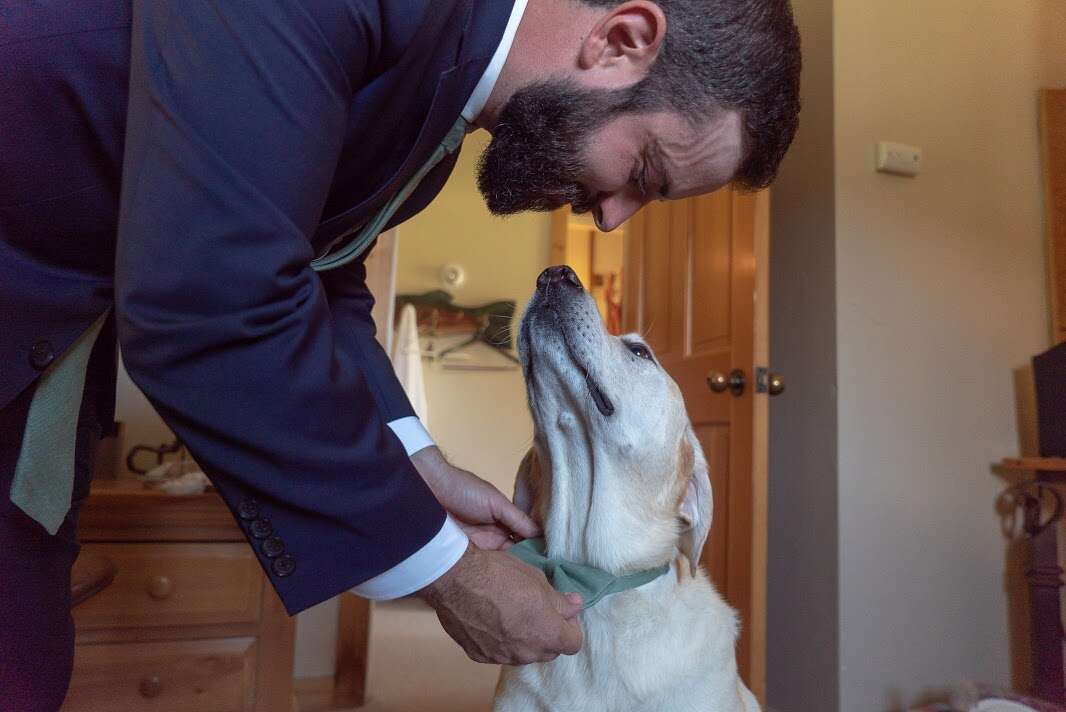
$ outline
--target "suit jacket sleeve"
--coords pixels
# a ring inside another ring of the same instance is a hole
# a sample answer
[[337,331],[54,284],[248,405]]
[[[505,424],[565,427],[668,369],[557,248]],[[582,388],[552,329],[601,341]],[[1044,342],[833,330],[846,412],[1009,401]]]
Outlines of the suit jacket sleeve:
[[368,377],[368,386],[383,420],[389,422],[416,415],[396,375],[390,359],[376,338],[376,327],[372,315],[375,299],[366,284],[366,268],[363,260],[358,260],[319,275],[326,290],[330,311],[334,321],[337,348],[350,353],[361,363]]
[[367,295],[330,293],[308,265],[313,256],[310,238],[320,218],[344,135],[348,105],[364,78],[377,41],[373,3],[194,0],[134,0],[131,81],[116,272],[119,333],[127,370],[205,469],[240,522],[289,612],[294,613],[387,570],[416,551],[441,529],[445,515],[385,422],[406,408],[374,342]]

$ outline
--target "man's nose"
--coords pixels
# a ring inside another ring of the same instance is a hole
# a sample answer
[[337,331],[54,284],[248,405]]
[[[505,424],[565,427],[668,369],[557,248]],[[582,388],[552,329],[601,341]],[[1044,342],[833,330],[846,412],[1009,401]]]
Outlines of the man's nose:
[[548,267],[540,274],[537,280],[537,286],[540,291],[544,292],[551,286],[567,286],[579,289],[583,289],[583,285],[573,270],[566,265]]
[[602,198],[593,211],[598,229],[603,232],[609,232],[617,228],[642,208],[645,202],[625,193],[616,193]]

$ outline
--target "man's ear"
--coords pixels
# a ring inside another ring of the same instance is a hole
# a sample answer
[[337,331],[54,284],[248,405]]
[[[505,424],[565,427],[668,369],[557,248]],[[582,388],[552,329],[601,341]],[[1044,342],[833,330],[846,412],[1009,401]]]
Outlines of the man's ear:
[[578,62],[580,69],[595,72],[601,76],[593,77],[592,85],[615,88],[631,85],[643,78],[657,57],[666,33],[666,16],[656,3],[649,0],[630,0],[611,9],[602,15],[585,38],[579,50]]
[[691,450],[691,457],[687,458],[692,464],[685,490],[679,509],[679,517],[683,525],[679,545],[681,552],[688,558],[693,575],[697,572],[702,551],[711,527],[713,511],[713,498],[709,475],[709,469],[702,448],[691,427],[686,430],[685,443]]
[[541,480],[539,462],[534,448],[531,447],[524,457],[519,466],[516,476],[513,503],[521,510],[532,517],[537,521],[539,517],[533,513],[540,489]]

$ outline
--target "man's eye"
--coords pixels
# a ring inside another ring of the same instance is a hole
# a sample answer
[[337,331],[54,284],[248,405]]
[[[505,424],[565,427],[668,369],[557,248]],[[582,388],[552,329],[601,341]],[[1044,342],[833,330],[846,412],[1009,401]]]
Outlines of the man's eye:
[[631,343],[626,346],[634,355],[649,361],[655,361],[649,349],[643,345],[638,343]]

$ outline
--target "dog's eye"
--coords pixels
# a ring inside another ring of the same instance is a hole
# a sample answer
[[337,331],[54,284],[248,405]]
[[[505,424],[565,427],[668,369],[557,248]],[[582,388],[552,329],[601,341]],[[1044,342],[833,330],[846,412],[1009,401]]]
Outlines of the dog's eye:
[[635,355],[646,360],[654,362],[654,359],[649,349],[641,343],[627,343],[626,345],[629,350]]

